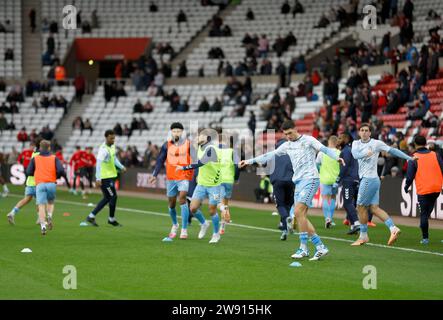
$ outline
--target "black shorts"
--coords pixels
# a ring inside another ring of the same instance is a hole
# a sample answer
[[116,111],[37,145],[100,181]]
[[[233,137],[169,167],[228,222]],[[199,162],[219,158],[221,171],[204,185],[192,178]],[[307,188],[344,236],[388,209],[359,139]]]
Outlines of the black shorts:
[[75,172],[76,177],[77,176],[79,176],[83,178],[83,177],[87,177],[88,175],[88,171],[86,167],[84,167],[79,169]]

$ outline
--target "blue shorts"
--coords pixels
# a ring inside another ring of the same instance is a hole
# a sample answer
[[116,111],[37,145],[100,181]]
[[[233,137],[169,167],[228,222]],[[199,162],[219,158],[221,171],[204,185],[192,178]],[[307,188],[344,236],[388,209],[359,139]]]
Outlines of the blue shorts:
[[333,188],[333,185],[320,184],[321,195],[336,195],[338,190]]
[[56,184],[54,183],[42,183],[36,186],[36,201],[37,205],[41,205],[46,204],[49,202],[53,202],[55,200],[56,192]]
[[229,183],[223,183],[220,185],[221,193],[221,199],[231,199],[232,197],[233,188],[233,184]]
[[299,180],[295,182],[294,200],[294,204],[301,203],[302,203],[309,207],[312,207],[312,201],[319,187],[320,183],[318,178],[316,179],[307,179]]
[[216,205],[220,202],[221,188],[220,186],[208,187],[197,185],[195,189],[193,194],[192,199],[197,199],[201,201],[202,201],[207,198],[209,199],[209,204],[212,205]]
[[359,187],[357,201],[357,205],[363,206],[378,205],[379,203],[380,178],[362,178],[360,182]]
[[34,186],[26,186],[25,191],[25,196],[30,196],[35,198],[36,196],[36,187]]
[[166,181],[167,191],[167,197],[176,197],[179,192],[188,192],[189,186],[189,181],[187,180],[168,180]]

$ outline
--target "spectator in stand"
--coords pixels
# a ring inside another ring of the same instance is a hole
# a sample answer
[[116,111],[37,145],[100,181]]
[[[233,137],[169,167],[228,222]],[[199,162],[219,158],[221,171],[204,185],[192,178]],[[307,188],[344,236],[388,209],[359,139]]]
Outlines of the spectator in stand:
[[84,129],[84,124],[81,118],[82,117],[78,117],[73,121],[72,126],[73,130],[79,130],[83,131]]
[[403,13],[405,16],[409,21],[413,21],[413,17],[414,5],[412,1],[413,0],[406,0],[403,7]]
[[255,134],[256,126],[256,117],[254,112],[252,111],[250,111],[250,117],[248,121],[248,127],[251,132],[252,136],[256,135]]
[[155,3],[151,1],[149,8],[149,11],[153,13],[158,12],[158,7]]
[[31,142],[35,142],[39,135],[38,134],[36,129],[32,129],[30,134],[29,137]]
[[141,99],[137,99],[136,103],[134,105],[133,109],[133,113],[141,113],[143,108],[143,106],[140,100]]
[[184,11],[182,10],[180,10],[177,16],[177,22],[179,33],[181,29],[180,26],[181,28],[181,23],[185,22],[186,24],[187,22],[187,17]]
[[316,28],[326,28],[330,23],[330,22],[327,18],[325,14],[323,14],[320,19],[316,26],[313,27]]
[[295,18],[297,13],[301,13],[300,14],[304,13],[304,9],[303,5],[298,1],[300,0],[295,0],[292,12],[294,20]]
[[5,117],[3,112],[1,112],[0,115],[0,133],[3,134],[3,132],[5,129],[6,131],[8,127],[8,123],[6,118]]
[[117,136],[122,136],[123,134],[123,130],[120,123],[118,123],[114,126],[113,130]]
[[4,55],[4,59],[5,61],[10,60],[14,60],[14,53],[13,49],[9,48],[8,47],[5,51]]
[[194,111],[198,112],[208,112],[210,108],[209,102],[207,101],[206,97],[203,97],[203,99],[200,104],[197,110]]
[[77,101],[81,103],[82,102],[82,98],[85,92],[86,84],[85,79],[81,72],[79,72],[74,81],[74,85],[76,94],[75,93],[76,99]]
[[178,71],[178,77],[183,77],[181,78],[187,77],[187,72],[188,72],[186,64],[186,61],[184,60],[180,63]]
[[152,112],[154,108],[150,101],[147,101],[143,106],[142,112],[149,113],[151,113]]
[[427,73],[428,75],[428,79],[434,79],[436,78],[439,71],[439,61],[440,53],[432,46],[429,47],[428,69]]
[[30,140],[29,139],[25,126],[18,132],[17,136],[17,140],[18,142],[22,142],[22,147],[24,147],[25,143]]
[[32,33],[34,33],[36,28],[36,12],[35,8],[32,8],[29,13],[30,24],[31,32]]
[[289,14],[291,9],[289,4],[288,1],[285,1],[282,6],[281,9],[281,14],[285,15],[285,18],[287,14]]
[[47,48],[47,52],[49,55],[53,55],[55,51],[55,41],[52,33],[50,33],[48,38],[46,42]]
[[85,119],[87,120],[84,123],[84,130],[88,130],[90,131],[90,135],[92,135],[93,131],[93,128],[91,123],[89,119]]
[[259,54],[259,57],[264,58],[266,58],[269,50],[269,42],[266,35],[264,34],[263,33],[259,40],[258,50]]
[[246,15],[246,19],[249,21],[251,21],[255,19],[255,17],[254,13],[251,8],[248,8]]
[[129,126],[125,124],[123,128],[122,136],[123,134],[123,136],[127,136],[128,138],[130,137],[132,133],[129,127],[127,127]]
[[213,112],[218,112],[222,111],[222,104],[218,97],[217,97],[212,105],[211,104],[210,111]]
[[94,9],[91,14],[91,24],[90,26],[92,29],[99,28],[99,19],[97,15],[97,11],[98,10]]
[[144,119],[145,118],[139,117],[138,121],[139,125],[139,129],[140,131],[145,130],[149,130],[149,127]]
[[263,75],[271,75],[272,73],[272,65],[271,61],[265,58],[265,59],[262,60],[262,64],[260,68],[260,74]]
[[82,32],[83,34],[87,33],[91,33],[91,28],[92,30],[90,23],[88,21],[84,21],[81,26],[82,28]]

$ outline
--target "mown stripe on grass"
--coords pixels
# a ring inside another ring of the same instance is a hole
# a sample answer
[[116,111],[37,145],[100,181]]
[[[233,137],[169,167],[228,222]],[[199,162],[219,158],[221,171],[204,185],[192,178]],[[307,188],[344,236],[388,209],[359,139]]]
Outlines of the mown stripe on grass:
[[[443,253],[415,249],[409,248],[389,246],[380,244],[371,243],[367,243],[364,245],[375,247],[387,249],[398,250],[400,251],[417,253],[434,255],[443,257]],[[136,213],[151,215],[161,216],[165,217],[169,217],[169,214],[162,213],[153,211],[143,210],[129,208],[117,207],[118,211],[119,210]],[[269,232],[280,233],[281,231],[273,229],[253,226],[240,224],[231,223],[228,225],[247,229],[260,230]],[[321,235],[321,238],[324,239],[335,241],[351,243],[355,241],[352,240],[345,239],[341,238],[331,237]],[[64,200],[56,200],[56,202],[66,204],[88,207],[87,204]],[[19,195],[11,194],[9,196],[18,197],[23,197]],[[180,219],[182,217],[177,217]]]

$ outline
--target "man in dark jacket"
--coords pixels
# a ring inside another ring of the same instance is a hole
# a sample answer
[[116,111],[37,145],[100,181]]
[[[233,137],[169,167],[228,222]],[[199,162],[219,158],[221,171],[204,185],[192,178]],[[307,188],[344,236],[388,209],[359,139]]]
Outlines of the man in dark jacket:
[[418,135],[414,139],[414,143],[416,151],[413,155],[419,160],[415,161],[408,161],[408,165],[406,183],[403,190],[408,193],[414,179],[416,185],[417,195],[420,211],[420,226],[422,233],[422,237],[421,244],[429,244],[429,218],[435,206],[435,204],[441,192],[443,184],[443,159],[436,153],[426,148],[426,137]]
[[[275,168],[270,176],[277,209],[280,215],[282,233],[280,239],[284,241],[287,239],[288,232],[292,231],[292,220],[290,216],[290,210],[294,203],[294,184],[292,181],[293,169],[291,161],[288,155],[275,156]],[[286,141],[281,139],[277,144],[277,148]]]
[[354,234],[358,233],[360,225],[356,209],[356,200],[358,192],[359,179],[358,170],[358,162],[352,155],[351,148],[352,142],[352,138],[348,133],[344,133],[339,136],[339,142],[338,144],[341,150],[340,157],[344,159],[346,166],[340,165],[340,172],[335,185],[336,189],[340,183],[342,186],[343,201],[346,212],[346,220],[351,224],[351,228],[348,234]]

